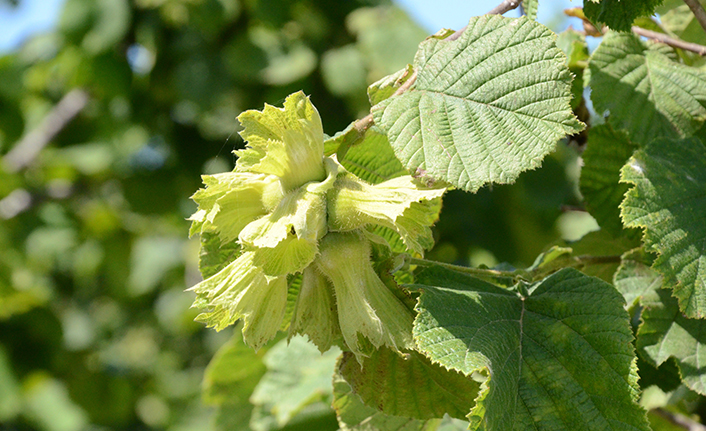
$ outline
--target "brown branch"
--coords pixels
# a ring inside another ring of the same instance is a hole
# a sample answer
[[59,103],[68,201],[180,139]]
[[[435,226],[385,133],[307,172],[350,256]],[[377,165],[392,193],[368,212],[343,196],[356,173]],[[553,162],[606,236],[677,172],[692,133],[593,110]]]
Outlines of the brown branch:
[[696,53],[702,56],[706,56],[706,46],[700,45],[693,43],[686,42],[682,40],[670,37],[664,34],[644,29],[633,25],[632,30],[635,34],[646,37],[673,47]]
[[503,2],[488,13],[489,14],[496,14],[501,15],[520,6],[523,0],[504,0]]
[[74,89],[65,95],[47,115],[39,125],[39,126],[26,135],[4,156],[3,160],[8,171],[12,172],[16,172],[30,165],[40,152],[80,111],[84,109],[88,102],[88,95],[84,90],[78,89]]
[[697,20],[703,29],[706,30],[706,12],[698,0],[683,0],[688,6],[691,10],[695,16]]
[[[371,113],[355,122],[353,126],[358,132],[361,140],[365,133],[374,123],[373,115]],[[508,11],[515,9],[521,5],[522,0],[504,0],[501,4],[491,10],[488,14],[503,14]],[[407,91],[416,81],[418,71],[414,70],[406,82],[395,91],[391,97],[397,96]],[[450,35],[443,40],[451,41],[456,40],[463,34],[467,27],[467,25],[461,29]]]

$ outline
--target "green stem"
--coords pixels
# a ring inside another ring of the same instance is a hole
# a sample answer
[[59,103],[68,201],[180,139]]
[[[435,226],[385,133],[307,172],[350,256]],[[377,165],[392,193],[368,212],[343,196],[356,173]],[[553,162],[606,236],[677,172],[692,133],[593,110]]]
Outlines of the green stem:
[[515,284],[520,280],[531,281],[542,279],[551,274],[563,268],[569,267],[577,269],[583,268],[589,265],[599,265],[621,263],[621,255],[592,256],[590,255],[583,255],[556,259],[530,271],[522,269],[518,269],[513,271],[506,271],[491,269],[476,268],[463,266],[417,258],[411,258],[409,263],[423,267],[438,266],[454,271],[467,274],[505,286],[511,286]]

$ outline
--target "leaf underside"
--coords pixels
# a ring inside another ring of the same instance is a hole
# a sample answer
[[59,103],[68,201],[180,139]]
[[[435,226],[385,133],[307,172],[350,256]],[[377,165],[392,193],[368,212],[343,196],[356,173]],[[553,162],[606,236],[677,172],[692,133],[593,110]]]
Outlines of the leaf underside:
[[487,183],[513,183],[520,172],[538,167],[544,156],[553,150],[557,141],[565,135],[579,132],[584,127],[574,116],[569,106],[572,76],[566,65],[566,56],[555,45],[555,35],[544,26],[526,18],[512,19],[496,16],[474,17],[461,37],[454,41],[431,38],[422,43],[415,59],[414,66],[418,74],[414,89],[399,96],[387,99],[372,108],[375,122],[388,136],[397,156],[407,168],[418,175],[441,179],[467,191],[475,191]]
[[470,416],[472,430],[649,430],[645,414],[635,402],[637,396],[635,358],[631,342],[633,338],[622,298],[612,286],[598,279],[586,276],[573,269],[564,269],[550,276],[534,287],[527,298],[466,275],[435,267],[419,274],[417,286],[422,292],[417,309],[419,313],[414,328],[415,339],[421,351],[433,361],[466,374],[483,373],[489,376],[486,389],[478,398]]
[[652,267],[664,276],[665,286],[673,289],[681,310],[689,317],[706,318],[706,146],[696,138],[680,140],[658,139],[643,149],[636,152],[621,171],[621,181],[635,185],[627,194],[621,206],[621,215],[626,226],[644,228],[644,242],[649,249],[660,254]]

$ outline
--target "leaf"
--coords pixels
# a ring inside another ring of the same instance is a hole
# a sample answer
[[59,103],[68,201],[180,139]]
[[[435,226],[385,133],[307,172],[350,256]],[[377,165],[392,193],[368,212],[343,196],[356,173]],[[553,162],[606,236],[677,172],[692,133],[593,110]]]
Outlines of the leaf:
[[340,373],[366,405],[374,406],[387,415],[426,419],[441,418],[446,414],[463,420],[473,406],[480,387],[480,383],[454,370],[447,370],[415,351],[400,354],[389,349],[377,349],[370,357],[363,358],[362,364],[357,362],[354,355],[346,352],[342,356],[339,362]]
[[584,127],[574,116],[569,106],[571,75],[566,65],[566,57],[555,45],[555,36],[548,28],[526,18],[514,19],[487,15],[472,18],[466,30],[458,40],[453,41],[430,38],[421,44],[413,64],[418,74],[415,88],[399,96],[385,100],[372,108],[376,124],[387,134],[395,153],[407,169],[416,171],[418,175],[441,179],[467,191],[475,191],[487,183],[512,183],[522,171],[538,167],[543,157],[554,149],[557,140],[568,134],[579,132]]
[[563,32],[558,34],[556,44],[567,56],[567,62],[569,69],[574,76],[572,83],[571,90],[572,97],[570,106],[573,110],[577,110],[583,100],[584,84],[584,71],[587,66],[589,57],[588,48],[585,35],[577,31],[570,27]]
[[408,172],[396,157],[385,135],[378,133],[370,129],[366,133],[364,139],[359,143],[350,147],[343,157],[339,161],[347,170],[370,184],[378,184],[384,181],[407,174]]
[[435,431],[442,420],[438,419],[431,419],[425,421],[404,417],[386,415],[377,409],[364,405],[359,396],[354,393],[351,387],[340,374],[336,373],[333,380],[334,398],[333,407],[336,411],[340,426],[342,431]]
[[636,403],[637,381],[631,332],[621,296],[609,284],[571,269],[563,269],[530,287],[529,296],[525,297],[463,274],[434,266],[418,275],[418,288],[421,292],[414,329],[415,339],[420,350],[434,362],[467,375],[478,374],[488,377],[470,415],[471,429],[504,430],[599,430],[614,429],[649,430],[645,415]]
[[237,330],[234,336],[218,350],[204,372],[203,391],[204,402],[211,405],[248,403],[248,399],[260,379],[266,373],[266,368],[262,361],[262,352],[258,354],[244,344]]
[[268,370],[256,387],[250,399],[253,404],[273,413],[279,426],[285,425],[299,412],[305,407],[315,402],[331,397],[331,376],[334,370],[336,359],[340,354],[340,350],[335,347],[322,355],[315,346],[309,343],[303,337],[294,337],[289,340],[282,340],[268,351],[264,358],[264,362]]
[[408,64],[406,68],[400,70],[377,81],[369,86],[367,90],[368,96],[371,106],[373,106],[390,97],[394,94],[394,92],[412,76],[414,70],[412,66]]
[[621,181],[635,185],[627,194],[621,206],[621,215],[626,226],[644,228],[643,240],[648,250],[657,252],[659,256],[653,265],[654,269],[664,276],[665,286],[673,289],[681,310],[689,317],[706,318],[706,210],[706,147],[696,138],[672,140],[662,138],[654,141],[645,148],[636,152],[621,171]]
[[706,370],[703,365],[706,360],[706,321],[687,318],[681,313],[676,299],[670,296],[669,292],[665,290],[657,290],[659,301],[646,308],[642,314],[642,321],[637,336],[637,345],[642,357],[650,360],[654,365],[659,366],[671,357],[676,358],[682,380],[688,387],[702,395],[706,395]]
[[[660,22],[666,31],[672,33],[680,39],[689,42],[700,44],[706,43],[706,34],[693,13],[686,4],[682,4],[674,8],[663,14],[660,14]],[[704,5],[703,0],[700,4]]]
[[637,18],[643,16],[649,16],[653,15],[657,6],[661,4],[664,0],[642,0],[638,1],[604,0],[585,0],[583,10],[587,18],[595,23],[597,22],[604,23],[613,30],[626,31],[630,31],[633,21]]
[[537,20],[537,13],[539,2],[539,0],[525,0],[522,2],[522,6],[527,17],[532,20]]
[[650,264],[653,259],[645,253],[643,249],[639,248],[625,253],[621,258],[622,261],[615,274],[613,283],[616,288],[624,297],[629,307],[639,302],[643,305],[647,306],[659,300],[656,293],[662,286],[662,277],[655,271],[650,268]]
[[586,149],[582,155],[583,163],[580,180],[580,189],[585,201],[586,208],[602,228],[615,236],[621,235],[623,231],[619,207],[625,193],[629,187],[619,183],[621,168],[633,153],[637,146],[628,140],[627,136],[623,133],[614,131],[609,125],[601,125],[590,128],[588,135],[588,141]]
[[350,44],[342,47],[329,50],[322,55],[321,62],[321,72],[323,80],[331,94],[340,97],[355,95],[366,87],[366,73],[363,56],[355,45]]
[[626,129],[631,141],[641,144],[646,144],[656,136],[686,137],[695,133],[706,119],[706,71],[693,68],[673,62],[663,53],[655,49],[649,49],[633,34],[608,33],[593,55],[589,63],[592,98],[597,113],[610,112],[609,122],[617,129]]
[[350,33],[356,36],[357,45],[367,62],[368,77],[376,80],[404,68],[417,50],[417,45],[427,37],[428,33],[411,19],[404,11],[395,6],[387,6],[383,5],[376,7],[363,7],[355,9],[346,18],[346,26]]
[[[207,367],[204,374],[202,395],[205,404],[218,406],[217,422],[221,425],[218,429],[242,429],[248,426],[252,410],[252,406],[249,401],[249,397],[260,379],[266,373],[266,368],[261,360],[262,352],[256,353],[244,344],[237,330],[235,336],[220,348]],[[226,422],[231,428],[226,427]]]

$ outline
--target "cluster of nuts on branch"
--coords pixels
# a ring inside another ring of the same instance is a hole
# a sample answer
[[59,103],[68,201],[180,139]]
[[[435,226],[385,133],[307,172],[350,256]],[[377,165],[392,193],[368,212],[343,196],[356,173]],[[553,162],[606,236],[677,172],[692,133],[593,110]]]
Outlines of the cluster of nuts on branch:
[[324,136],[319,114],[306,96],[300,91],[287,97],[283,109],[265,105],[264,111],[246,111],[238,117],[244,128],[240,135],[249,143],[246,149],[235,153],[239,156],[234,171],[202,177],[206,186],[192,196],[200,208],[191,217],[191,233],[216,233],[222,244],[238,242],[239,256],[217,273],[190,289],[197,294],[194,306],[204,310],[196,319],[220,330],[242,318],[244,341],[256,349],[273,338],[282,326],[293,276],[302,277],[289,328],[290,334],[306,334],[323,352],[340,340],[359,357],[374,347],[387,346],[394,349],[411,348],[412,313],[385,285],[372,267],[370,242],[385,243],[383,238],[373,233],[371,226],[382,226],[397,233],[409,250],[420,254],[432,244],[430,226],[438,216],[443,188],[423,189],[409,176],[397,177],[376,185],[367,183],[345,169],[335,158],[324,156]]

